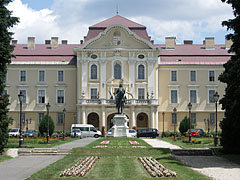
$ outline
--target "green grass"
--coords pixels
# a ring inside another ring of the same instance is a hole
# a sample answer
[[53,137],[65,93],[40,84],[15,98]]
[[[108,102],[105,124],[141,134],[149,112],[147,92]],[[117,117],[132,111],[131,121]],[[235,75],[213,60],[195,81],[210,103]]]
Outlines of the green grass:
[[0,162],[2,162],[6,160],[12,159],[12,157],[5,155],[0,155]]
[[[192,140],[199,140],[203,142],[200,144],[194,144],[190,145],[189,143],[185,143],[180,140],[175,141],[171,138],[167,137],[163,138],[159,138],[159,139],[170,143],[181,147],[184,148],[216,148],[213,143],[213,138],[192,138]],[[222,148],[222,146],[218,146],[217,148]],[[187,140],[188,138],[189,137],[184,138]]]
[[[199,173],[194,171],[177,161],[172,158],[168,149],[153,148],[143,141],[144,140],[133,138],[101,138],[83,148],[75,148],[72,153],[66,156],[62,159],[34,174],[28,180],[47,179],[66,179],[70,180],[79,178],[67,177],[68,178],[59,177],[59,175],[64,169],[72,167],[76,163],[82,158],[86,156],[97,156],[101,157],[95,165],[92,171],[89,172],[83,179],[92,180],[97,179],[97,180],[120,179],[141,179],[139,180],[148,179],[152,179],[152,178],[138,161],[137,157],[152,157],[156,159],[167,168],[176,172],[177,174],[177,178],[160,178],[165,179],[187,180],[192,179],[205,180],[209,179],[209,178]],[[146,146],[146,148],[131,148],[131,145],[127,142],[119,142],[122,141],[128,141],[131,140],[136,140],[140,146]],[[99,145],[104,140],[111,140],[110,144],[105,148],[93,148]]]
[[[46,138],[24,138],[24,142],[23,147],[26,148],[49,148],[59,145],[63,144],[77,140],[79,139],[77,138],[69,138],[64,141],[63,141],[60,139],[56,142],[52,144],[39,144],[39,140],[40,141],[46,140]],[[19,142],[19,138],[9,138],[8,141],[8,143],[6,148],[18,148]]]

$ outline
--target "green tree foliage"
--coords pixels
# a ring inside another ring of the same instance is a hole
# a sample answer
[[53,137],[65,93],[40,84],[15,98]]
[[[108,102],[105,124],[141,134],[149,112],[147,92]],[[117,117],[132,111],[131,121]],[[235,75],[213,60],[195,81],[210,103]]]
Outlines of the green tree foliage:
[[6,74],[7,70],[7,66],[11,61],[12,56],[13,58],[12,52],[14,48],[10,43],[11,42],[13,33],[9,32],[9,28],[13,27],[18,21],[18,18],[10,16],[12,15],[10,11],[6,8],[6,5],[11,1],[9,0],[1,0],[0,3],[0,154],[2,153],[6,144],[8,140],[8,127],[12,120],[7,114],[9,110],[8,108],[7,108],[9,104],[8,95],[4,94],[4,90],[6,86],[5,81]]
[[[47,134],[48,122],[48,117],[46,114],[40,123],[39,127],[39,131],[42,136]],[[51,136],[53,134],[55,127],[54,123],[50,115],[49,117],[49,135]]]
[[240,135],[240,80],[239,82],[240,76],[240,15],[239,17],[240,9],[240,0],[223,0],[221,1],[231,5],[233,9],[233,15],[236,17],[222,22],[222,26],[227,26],[227,29],[234,32],[229,34],[225,38],[230,39],[234,42],[233,43],[228,53],[232,53],[231,59],[224,65],[225,70],[219,77],[220,81],[227,84],[224,97],[220,100],[220,104],[222,104],[222,109],[225,110],[225,117],[220,124],[222,130],[222,134],[221,143],[225,152],[232,153],[240,153],[240,143],[239,139]]
[[[179,128],[179,132],[180,130],[181,134],[185,134],[183,133],[187,132],[187,130],[188,130],[190,126],[189,119],[186,115],[183,120],[181,122]],[[194,128],[193,124],[192,126],[191,124],[191,128]]]

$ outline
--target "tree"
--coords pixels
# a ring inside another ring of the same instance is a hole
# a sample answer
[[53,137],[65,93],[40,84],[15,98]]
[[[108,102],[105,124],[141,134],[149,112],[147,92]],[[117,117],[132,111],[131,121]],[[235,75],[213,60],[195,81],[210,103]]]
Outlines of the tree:
[[9,32],[9,28],[13,27],[18,22],[18,18],[10,16],[13,14],[6,7],[6,5],[12,0],[1,0],[0,3],[0,153],[1,155],[4,150],[4,148],[7,143],[8,139],[8,131],[9,131],[8,127],[12,120],[7,114],[9,110],[8,108],[9,102],[8,95],[4,93],[4,90],[6,86],[5,81],[6,74],[7,70],[7,65],[9,65],[11,61],[12,56],[13,58],[12,52],[14,48],[10,43],[11,42],[13,33]]
[[51,117],[52,116],[49,116],[45,115],[40,123],[39,127],[39,131],[42,136],[46,133],[47,135],[48,123],[48,116],[49,118],[49,135],[51,136],[53,134],[55,127],[54,123]]
[[[186,132],[188,131],[186,130],[191,129],[189,128],[190,126],[189,119],[186,115],[183,120],[181,122],[179,128],[179,132],[180,130],[181,134],[184,134]],[[195,128],[194,127],[192,124],[191,127],[191,128]]]
[[225,110],[225,116],[223,120],[220,124],[222,130],[222,134],[221,143],[225,152],[232,153],[240,153],[240,142],[238,139],[240,136],[240,80],[239,82],[240,76],[240,25],[239,27],[240,21],[240,15],[239,17],[240,9],[240,0],[223,0],[221,1],[231,5],[233,9],[234,18],[227,21],[223,21],[222,24],[223,26],[227,26],[227,29],[234,31],[226,36],[227,40],[232,40],[233,43],[228,53],[232,53],[231,59],[226,63],[224,65],[225,70],[219,77],[220,81],[227,84],[224,97],[220,100],[220,104],[222,104],[222,109]]

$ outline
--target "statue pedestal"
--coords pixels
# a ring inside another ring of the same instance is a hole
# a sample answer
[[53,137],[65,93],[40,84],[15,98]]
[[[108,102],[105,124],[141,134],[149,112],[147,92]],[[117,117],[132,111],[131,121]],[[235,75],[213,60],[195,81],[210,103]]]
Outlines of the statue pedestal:
[[127,123],[129,120],[125,114],[117,114],[113,117],[112,121],[113,125],[112,130],[112,136],[115,137],[126,137],[128,136],[128,132],[129,128],[127,125]]

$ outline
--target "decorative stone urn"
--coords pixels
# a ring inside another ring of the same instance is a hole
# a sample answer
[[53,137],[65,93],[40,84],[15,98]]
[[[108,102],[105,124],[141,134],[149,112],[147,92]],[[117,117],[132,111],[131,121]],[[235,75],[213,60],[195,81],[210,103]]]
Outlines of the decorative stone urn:
[[127,124],[129,121],[129,120],[125,114],[116,114],[111,121],[112,121],[113,125],[112,130],[112,136],[115,137],[126,137],[128,136],[129,128],[127,125]]

